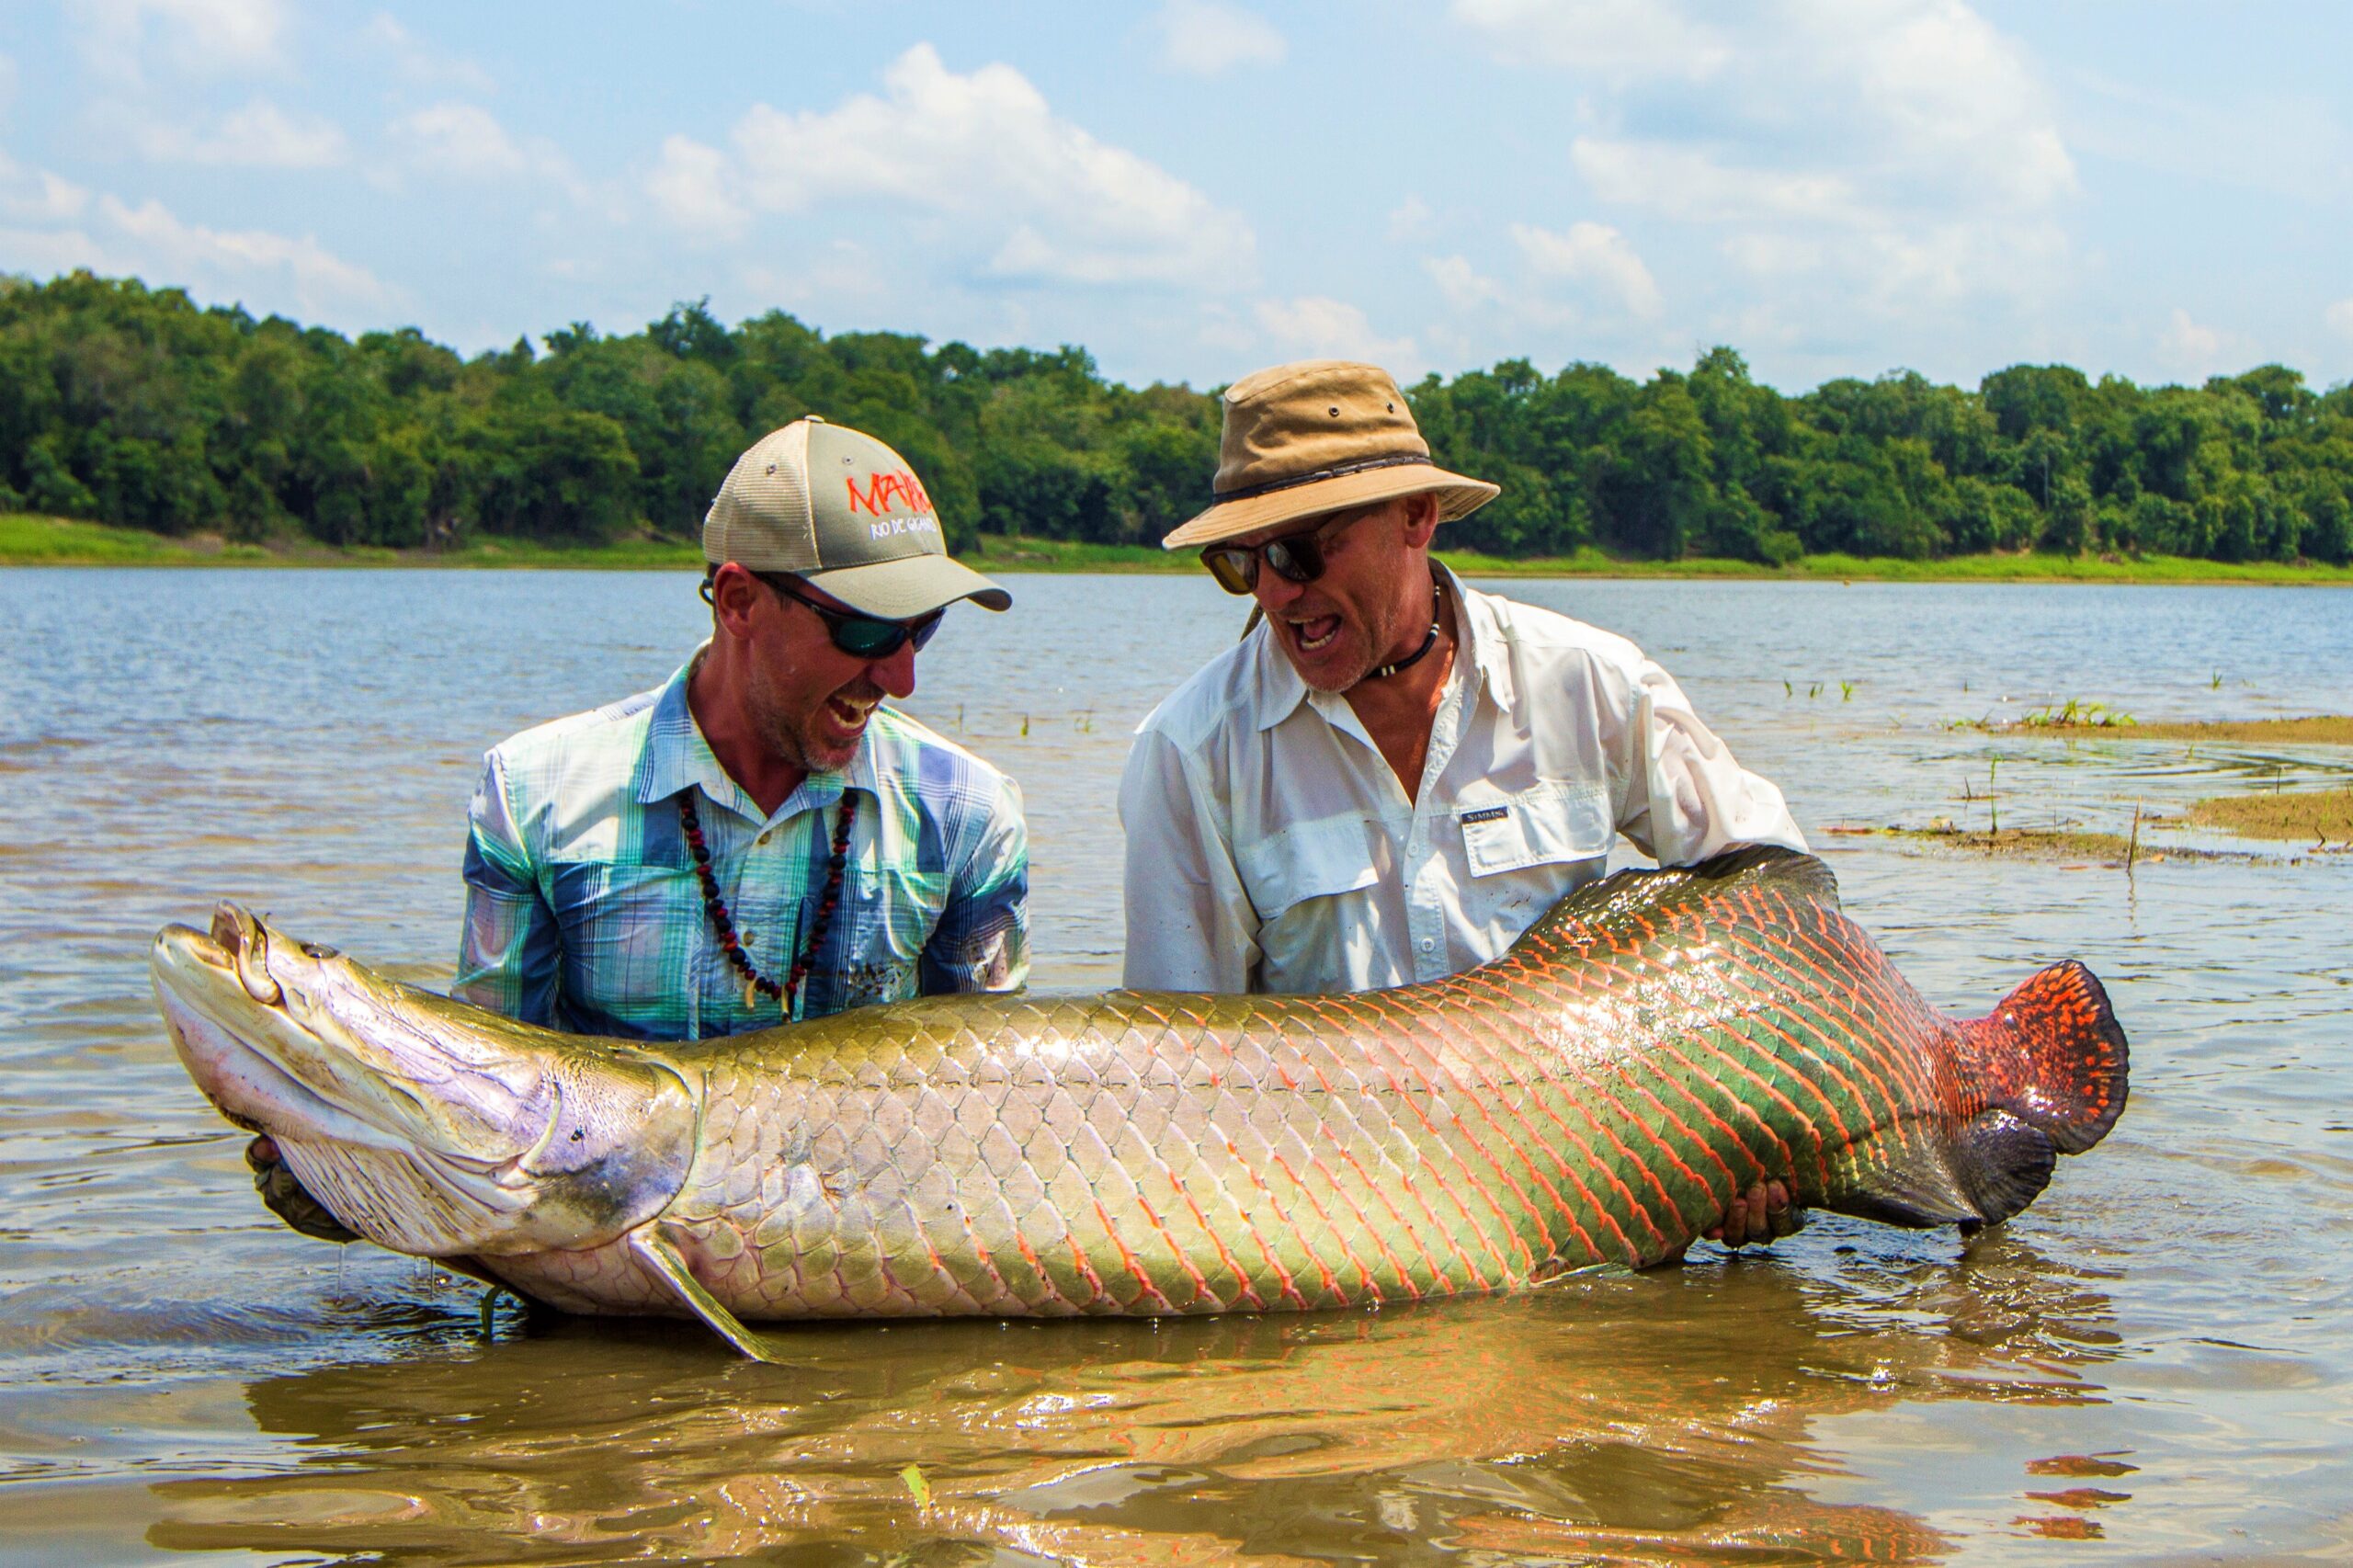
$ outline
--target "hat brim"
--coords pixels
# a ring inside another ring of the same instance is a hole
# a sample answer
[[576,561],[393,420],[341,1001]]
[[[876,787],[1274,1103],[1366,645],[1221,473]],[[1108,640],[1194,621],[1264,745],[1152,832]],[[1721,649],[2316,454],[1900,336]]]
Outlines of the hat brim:
[[1163,538],[1162,548],[1171,551],[1219,542],[1288,522],[1406,495],[1435,491],[1440,497],[1440,521],[1458,520],[1499,495],[1500,486],[1427,466],[1416,464],[1364,470],[1212,506]]
[[801,574],[805,582],[866,615],[902,621],[923,616],[961,599],[971,599],[988,610],[1002,611],[1011,607],[1011,595],[989,579],[949,556],[927,554]]

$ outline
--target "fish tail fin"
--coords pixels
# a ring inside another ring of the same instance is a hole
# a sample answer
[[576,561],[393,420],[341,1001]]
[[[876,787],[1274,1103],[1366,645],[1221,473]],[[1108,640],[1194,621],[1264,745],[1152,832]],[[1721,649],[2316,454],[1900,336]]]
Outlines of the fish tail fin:
[[2023,1209],[2049,1183],[2057,1153],[2078,1153],[2096,1144],[2113,1125],[2127,1100],[2128,1044],[2100,983],[2081,964],[2069,960],[2044,970],[2019,985],[1987,1017],[1961,1024],[1956,1032],[1954,1065],[1966,1098],[1984,1107],[1955,1131],[1949,1163],[1960,1187],[1984,1221],[2001,1221]]
[[2097,1143],[2125,1108],[2130,1057],[2127,1041],[2100,982],[2081,964],[2070,960],[2039,972],[2016,988],[1989,1016],[1961,1025],[1958,1065],[1964,1086],[2045,1134],[2060,1153],[2079,1153]]

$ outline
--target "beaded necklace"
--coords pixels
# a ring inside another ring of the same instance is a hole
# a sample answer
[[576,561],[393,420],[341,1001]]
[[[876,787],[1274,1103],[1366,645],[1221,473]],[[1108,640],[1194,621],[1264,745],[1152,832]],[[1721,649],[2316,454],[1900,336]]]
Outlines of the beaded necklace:
[[1392,676],[1419,662],[1431,652],[1440,634],[1442,613],[1438,589],[1434,580],[1433,588],[1433,619],[1423,642],[1414,653],[1402,659],[1375,667],[1364,678],[1378,679]]
[[847,790],[841,795],[824,893],[806,946],[782,983],[758,972],[744,951],[716,881],[690,790],[680,796],[680,821],[701,888],[706,910],[725,955],[743,979],[746,1008],[750,1008],[761,994],[778,1001],[782,1017],[788,1018],[837,906],[847,860],[847,848],[856,814],[855,797]]

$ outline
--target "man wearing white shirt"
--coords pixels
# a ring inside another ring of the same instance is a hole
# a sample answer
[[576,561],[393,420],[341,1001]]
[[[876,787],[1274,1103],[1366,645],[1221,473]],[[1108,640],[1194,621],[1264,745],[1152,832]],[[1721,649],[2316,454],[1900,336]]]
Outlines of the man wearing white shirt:
[[[1494,498],[1497,486],[1437,469],[1393,380],[1371,365],[1313,360],[1257,372],[1227,389],[1214,505],[1167,536],[1165,549],[1195,547],[1223,587],[1255,597],[1263,620],[1163,702],[1140,726],[1120,795],[1126,842],[1126,983],[1135,988],[1218,992],[1352,992],[1439,979],[1495,958],[1567,892],[1600,877],[1618,833],[1665,864],[1692,864],[1741,843],[1806,847],[1777,787],[1741,767],[1665,672],[1628,641],[1555,613],[1469,589],[1428,556],[1435,529]],[[1733,1199],[1720,1231],[1733,1245],[1794,1228],[1779,1183]]]

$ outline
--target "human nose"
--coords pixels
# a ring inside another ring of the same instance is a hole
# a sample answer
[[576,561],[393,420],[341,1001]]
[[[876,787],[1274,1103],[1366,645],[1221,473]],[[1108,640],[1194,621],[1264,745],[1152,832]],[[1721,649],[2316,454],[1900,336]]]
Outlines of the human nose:
[[1265,562],[1262,558],[1252,590],[1253,595],[1263,610],[1271,614],[1295,602],[1304,591],[1304,585],[1291,581]]
[[911,641],[904,643],[890,654],[869,665],[870,678],[890,697],[902,700],[911,698],[916,688],[915,667],[915,650]]

